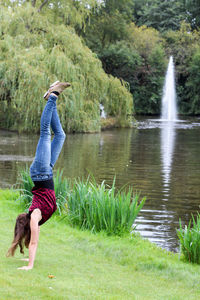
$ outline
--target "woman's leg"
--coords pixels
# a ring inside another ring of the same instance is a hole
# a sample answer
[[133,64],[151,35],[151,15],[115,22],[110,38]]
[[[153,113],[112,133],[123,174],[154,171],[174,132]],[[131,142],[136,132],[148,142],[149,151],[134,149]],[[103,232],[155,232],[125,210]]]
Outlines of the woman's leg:
[[50,126],[54,109],[56,107],[56,103],[57,97],[51,94],[48,99],[47,103],[44,109],[41,117],[40,132],[40,136],[36,151],[35,159],[30,168],[30,172],[31,176],[34,181],[41,180],[45,180],[49,179],[53,176],[52,171],[52,169],[50,165],[51,159],[51,137]]
[[62,148],[66,136],[64,132],[57,112],[57,107],[56,104],[53,110],[51,122],[51,127],[54,133],[54,137],[51,144],[51,160],[50,164],[52,168],[55,164],[58,158]]

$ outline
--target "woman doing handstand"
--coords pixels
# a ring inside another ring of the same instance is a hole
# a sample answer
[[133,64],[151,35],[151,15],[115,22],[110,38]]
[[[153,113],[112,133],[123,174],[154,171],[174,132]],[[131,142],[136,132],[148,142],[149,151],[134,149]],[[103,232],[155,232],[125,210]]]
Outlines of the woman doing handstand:
[[[57,81],[50,86],[49,90],[45,93],[44,97],[47,101],[41,117],[40,132],[40,138],[38,143],[34,160],[30,168],[30,174],[34,184],[32,191],[33,196],[32,203],[29,209],[29,213],[22,213],[17,217],[14,232],[14,238],[11,246],[6,256],[13,256],[18,245],[19,245],[21,254],[24,254],[23,248],[24,244],[29,250],[28,266],[24,266],[18,269],[28,270],[33,268],[39,237],[39,226],[46,222],[50,218],[57,208],[53,180],[53,172],[52,170],[57,160],[62,148],[65,138],[65,134],[62,128],[57,111],[56,101],[60,93],[66,88],[71,85],[67,82],[61,82]],[[54,137],[51,143],[51,136],[50,125],[54,133]]]

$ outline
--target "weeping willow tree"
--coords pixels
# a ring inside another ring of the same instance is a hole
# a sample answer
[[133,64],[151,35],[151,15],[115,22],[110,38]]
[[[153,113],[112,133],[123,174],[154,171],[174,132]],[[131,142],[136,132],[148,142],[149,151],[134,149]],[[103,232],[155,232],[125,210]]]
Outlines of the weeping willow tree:
[[26,5],[28,3],[35,8],[35,12],[42,14],[48,14],[48,18],[53,18],[54,23],[62,23],[66,25],[74,26],[78,29],[84,29],[87,20],[89,22],[89,18],[94,8],[96,8],[102,3],[97,0],[1,0],[1,2],[5,7],[16,8]]
[[132,96],[122,82],[111,76],[106,75],[102,68],[101,63],[94,54],[83,44],[73,28],[65,25],[55,24],[48,19],[45,15],[38,14],[37,10],[30,5],[14,8],[10,8],[0,6],[0,82],[0,101],[1,109],[0,114],[1,126],[22,131],[30,131],[39,132],[39,121],[45,102],[42,96],[51,83],[57,80],[68,80],[72,85],[60,98],[58,104],[58,109],[63,126],[67,132],[90,132],[99,131],[101,127],[99,104],[103,104],[108,115],[115,118],[117,126],[130,126],[131,122],[129,115],[133,112]]

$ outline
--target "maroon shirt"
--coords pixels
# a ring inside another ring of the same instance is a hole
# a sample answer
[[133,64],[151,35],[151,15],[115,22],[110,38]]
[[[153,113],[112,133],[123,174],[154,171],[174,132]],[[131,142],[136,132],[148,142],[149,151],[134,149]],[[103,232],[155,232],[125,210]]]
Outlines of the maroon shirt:
[[40,220],[39,225],[41,225],[47,221],[57,209],[55,193],[54,190],[46,188],[41,187],[41,188],[34,187],[32,190],[33,197],[32,202],[32,204],[29,209],[29,214],[30,216],[34,209],[40,209],[42,215],[42,219]]

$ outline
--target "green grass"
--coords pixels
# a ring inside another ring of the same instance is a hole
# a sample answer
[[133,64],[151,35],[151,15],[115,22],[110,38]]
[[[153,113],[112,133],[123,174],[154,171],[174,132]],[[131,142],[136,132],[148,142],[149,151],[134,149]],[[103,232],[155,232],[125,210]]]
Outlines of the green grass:
[[[16,269],[24,264],[20,259],[19,250],[14,258],[6,258],[5,255],[12,239],[14,225],[16,216],[21,210],[19,203],[13,200],[19,196],[11,191],[0,191],[0,235],[1,239],[0,246],[1,265],[0,280],[0,299],[66,299],[100,299],[121,299],[182,299],[200,299],[200,270],[198,265],[192,264],[179,260],[178,255],[160,249],[137,236],[118,237],[114,236],[109,237],[103,233],[93,234],[87,231],[82,231],[72,228],[64,223],[58,215],[52,218],[41,227],[40,238],[34,269],[29,272]],[[48,278],[49,273],[55,275],[53,279]]]

